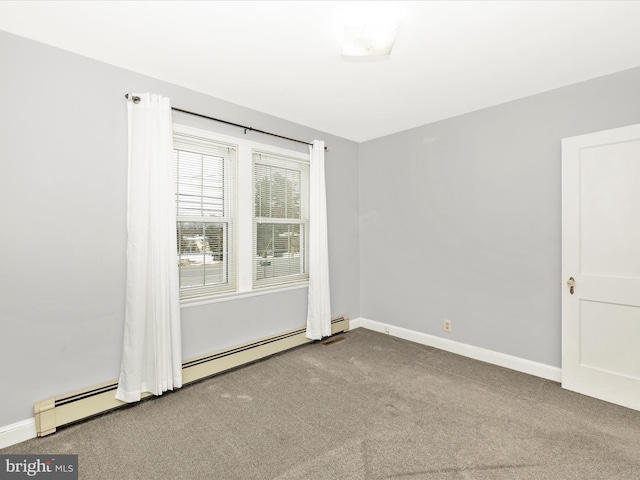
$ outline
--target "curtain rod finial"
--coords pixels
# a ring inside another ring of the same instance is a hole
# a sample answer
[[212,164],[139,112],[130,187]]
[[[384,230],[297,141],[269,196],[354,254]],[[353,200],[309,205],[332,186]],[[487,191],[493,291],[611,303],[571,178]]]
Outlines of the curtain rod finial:
[[140,103],[140,99],[141,100],[139,96],[134,96],[128,93],[126,93],[125,96],[126,99],[132,101],[133,101],[134,104],[136,104]]

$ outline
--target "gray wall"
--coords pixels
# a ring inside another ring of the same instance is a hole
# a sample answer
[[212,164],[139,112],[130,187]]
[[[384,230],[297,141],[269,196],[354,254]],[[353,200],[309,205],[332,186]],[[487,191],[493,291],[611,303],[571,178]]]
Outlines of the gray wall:
[[[0,427],[32,417],[34,402],[118,378],[121,357],[125,284],[127,146],[125,92],[152,92],[170,97],[174,106],[309,141],[323,138],[331,151],[326,155],[332,307],[332,313],[359,317],[358,144],[160,81],[5,33],[0,31],[0,210],[2,266],[0,273]],[[182,309],[184,359],[306,325],[306,288],[292,291]],[[242,130],[209,121],[176,115],[181,121],[233,135],[242,135]],[[251,133],[254,140],[290,148],[296,145]]]
[[[360,149],[360,197],[361,313],[363,317],[558,367],[561,361],[561,138],[623,126],[640,122],[640,67],[489,108],[363,143]],[[443,319],[452,320],[452,334],[443,333]]]

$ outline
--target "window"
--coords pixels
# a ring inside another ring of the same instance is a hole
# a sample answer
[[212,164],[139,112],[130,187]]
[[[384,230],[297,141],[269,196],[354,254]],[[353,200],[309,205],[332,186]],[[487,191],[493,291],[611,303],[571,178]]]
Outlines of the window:
[[174,132],[174,156],[176,187],[177,227],[177,244],[180,293],[182,299],[205,296],[218,293],[231,292],[236,290],[236,266],[234,249],[235,223],[235,189],[236,147],[214,142],[210,139],[202,138],[184,133]]
[[193,302],[302,284],[308,280],[309,178],[309,155],[263,145],[240,138],[233,138],[179,125],[174,125],[174,149],[177,213],[177,238],[180,293],[182,301]]
[[308,185],[309,164],[258,152],[253,153],[254,168],[254,232],[253,237],[255,258],[253,275],[255,287],[279,284],[308,279],[307,255],[308,219],[309,214],[307,189],[302,185]]

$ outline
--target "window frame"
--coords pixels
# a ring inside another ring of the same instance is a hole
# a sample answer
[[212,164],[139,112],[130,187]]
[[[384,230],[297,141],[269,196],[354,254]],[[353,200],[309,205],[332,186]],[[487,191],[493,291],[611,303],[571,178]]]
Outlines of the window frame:
[[172,131],[184,135],[192,136],[228,146],[236,147],[236,163],[234,177],[236,195],[234,232],[229,239],[229,248],[235,256],[235,291],[204,293],[200,296],[192,296],[188,298],[181,298],[181,306],[185,307],[238,299],[253,296],[308,287],[308,231],[309,225],[308,197],[310,187],[307,174],[305,185],[301,180],[301,195],[306,196],[306,237],[305,274],[296,276],[289,281],[271,285],[254,285],[254,267],[256,260],[253,250],[254,246],[254,185],[254,164],[253,153],[257,152],[308,166],[310,162],[310,154],[257,142],[246,138],[227,135],[210,130],[174,122]]
[[[300,197],[299,202],[300,214],[299,218],[281,217],[260,217],[253,211],[252,220],[253,237],[254,242],[253,249],[255,249],[257,242],[256,238],[258,226],[262,224],[298,225],[300,230],[299,239],[299,255],[302,271],[294,274],[258,279],[259,257],[255,251],[251,252],[255,255],[253,265],[253,288],[258,289],[294,283],[302,281],[307,282],[309,275],[309,182],[310,169],[308,161],[304,162],[298,159],[283,155],[276,155],[271,152],[254,149],[252,157],[252,169],[254,173],[253,183],[254,187],[253,194],[255,198],[255,172],[257,163],[278,169],[283,169],[297,172],[300,177]],[[275,244],[272,262],[279,262],[275,255]],[[255,156],[260,156],[259,162]]]
[[[218,156],[220,150],[227,149],[235,153],[222,154],[223,162],[222,168],[223,174],[223,216],[182,215],[176,210],[176,231],[180,232],[179,223],[223,224],[223,252],[226,253],[221,264],[222,274],[225,281],[217,284],[187,287],[180,287],[180,296],[181,302],[187,302],[193,299],[197,300],[217,295],[237,292],[237,260],[235,236],[237,231],[236,183],[237,169],[237,146],[229,142],[218,141],[212,138],[203,131],[174,124],[173,129],[173,150],[192,152],[198,155]],[[182,278],[182,265],[178,266],[179,274]],[[176,202],[179,193],[176,182]]]

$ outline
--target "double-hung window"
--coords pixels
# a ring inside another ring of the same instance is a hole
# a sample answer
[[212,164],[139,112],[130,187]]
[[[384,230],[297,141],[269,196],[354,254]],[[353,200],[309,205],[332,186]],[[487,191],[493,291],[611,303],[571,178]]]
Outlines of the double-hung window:
[[224,297],[304,284],[308,279],[309,183],[309,155],[265,145],[239,138],[231,137],[174,124],[174,150],[177,216],[177,241],[180,293],[181,299],[188,302],[198,302]]
[[253,235],[254,249],[254,287],[275,285],[308,279],[308,241],[309,217],[308,197],[309,167],[308,163],[254,150],[253,156],[254,176],[254,231]]
[[174,157],[176,188],[178,268],[181,300],[236,291],[236,260],[235,247],[236,217],[236,186],[235,177],[237,150],[235,146],[213,141],[212,139],[174,130]]

